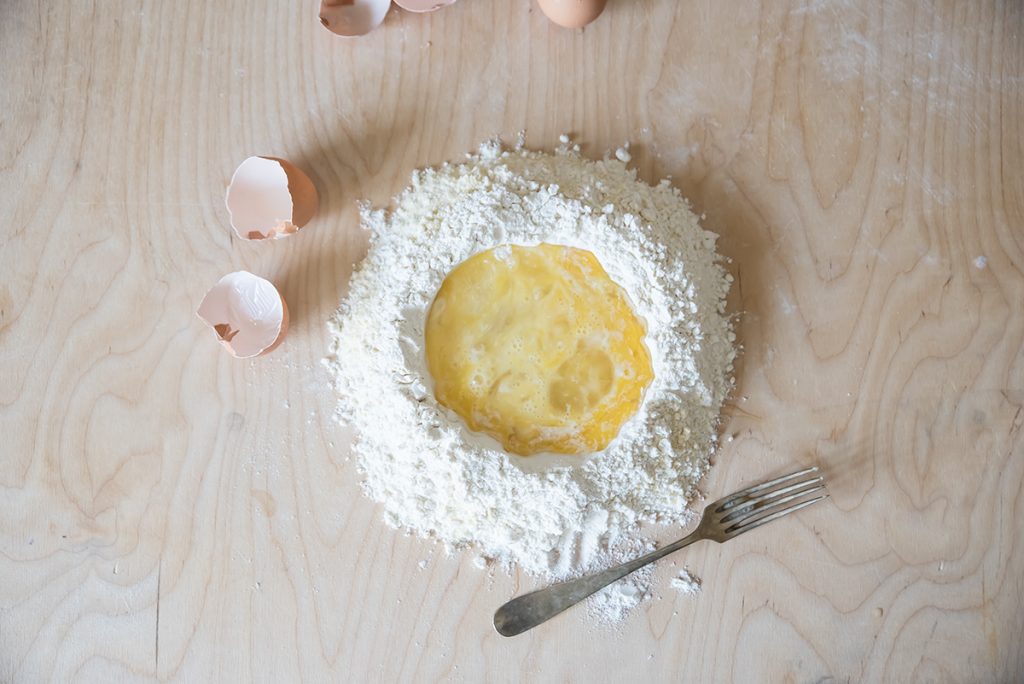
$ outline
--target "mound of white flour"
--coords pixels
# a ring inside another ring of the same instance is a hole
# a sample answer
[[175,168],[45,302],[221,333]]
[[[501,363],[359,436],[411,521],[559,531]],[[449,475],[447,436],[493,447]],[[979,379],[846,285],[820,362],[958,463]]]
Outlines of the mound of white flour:
[[[459,547],[472,545],[485,557],[545,579],[565,578],[622,560],[652,546],[638,531],[640,522],[683,522],[715,446],[719,409],[731,386],[734,337],[723,309],[730,278],[716,260],[715,235],[703,230],[681,195],[665,181],[655,188],[640,182],[621,160],[589,161],[564,145],[554,155],[486,144],[465,162],[417,172],[390,211],[363,209],[363,225],[373,233],[369,253],[352,278],[349,294],[329,324],[333,340],[326,361],[341,396],[339,414],[359,432],[353,450],[365,475],[365,492],[384,505],[387,522]],[[423,353],[423,330],[427,310],[442,280],[455,265],[478,252],[500,244],[533,245],[543,241],[589,249],[630,297],[636,311],[646,322],[655,376],[641,407],[604,452],[585,457],[512,457],[488,437],[470,433],[459,418],[436,402]],[[645,597],[647,576],[641,575],[599,594],[590,605],[602,617],[614,619]]]

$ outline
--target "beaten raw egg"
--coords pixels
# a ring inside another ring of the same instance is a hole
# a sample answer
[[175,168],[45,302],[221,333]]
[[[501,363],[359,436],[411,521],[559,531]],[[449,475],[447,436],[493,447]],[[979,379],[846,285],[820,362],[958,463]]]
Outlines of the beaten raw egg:
[[604,450],[640,405],[644,392],[654,376],[650,354],[644,342],[646,326],[633,311],[625,292],[611,279],[592,252],[562,245],[542,244],[534,246],[503,245],[475,255],[455,267],[444,280],[428,312],[425,334],[426,357],[438,401],[458,414],[472,430],[492,435],[511,453],[530,455],[542,452],[578,454]]

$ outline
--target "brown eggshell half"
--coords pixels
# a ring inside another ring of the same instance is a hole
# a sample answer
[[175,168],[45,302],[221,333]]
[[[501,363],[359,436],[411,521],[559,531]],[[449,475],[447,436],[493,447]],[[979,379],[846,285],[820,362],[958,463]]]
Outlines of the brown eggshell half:
[[580,28],[594,21],[603,11],[607,0],[537,0],[540,8],[549,19],[556,24],[566,28]]
[[297,167],[284,159],[257,156],[247,158],[234,172],[226,193],[225,202],[229,212],[231,225],[239,237],[247,240],[278,239],[295,233],[315,215],[318,205],[318,194],[310,178]]
[[382,23],[390,7],[391,0],[322,0],[319,15],[321,23],[330,31],[340,36],[358,36],[366,34]]
[[249,358],[268,353],[279,345],[287,332],[289,321],[289,313],[286,303],[276,288],[267,280],[246,271],[237,271],[224,276],[205,295],[196,313],[215,333],[219,342],[236,358]]

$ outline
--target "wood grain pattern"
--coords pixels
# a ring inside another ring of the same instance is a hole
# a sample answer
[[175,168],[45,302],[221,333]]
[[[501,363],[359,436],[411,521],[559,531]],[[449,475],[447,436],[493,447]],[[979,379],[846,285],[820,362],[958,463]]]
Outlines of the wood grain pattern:
[[[1024,678],[1024,148],[1024,9],[1018,1],[612,0],[604,17],[583,32],[559,31],[525,0],[467,0],[428,16],[393,11],[381,29],[359,40],[337,39],[318,26],[314,2],[8,2],[0,10],[0,681],[77,681],[1019,681]],[[718,233],[737,280],[732,299],[745,352],[725,427],[727,442],[705,487],[712,497],[797,462],[823,461],[832,479],[833,502],[724,546],[700,545],[677,558],[705,579],[699,598],[677,596],[667,583],[677,567],[658,568],[655,598],[618,630],[595,629],[579,610],[519,639],[503,640],[489,626],[494,608],[530,581],[476,570],[470,552],[454,555],[384,527],[378,508],[362,497],[319,359],[327,346],[324,326],[366,244],[356,225],[355,199],[383,202],[405,184],[412,168],[458,157],[486,137],[523,130],[532,146],[547,146],[569,131],[595,156],[629,138],[639,172],[649,181],[670,174]],[[322,192],[322,214],[298,236],[274,244],[240,244],[229,231],[221,193],[234,165],[250,154],[282,155],[308,170]],[[294,318],[286,344],[265,359],[229,359],[192,314],[205,289],[221,275],[242,266],[275,280]]]

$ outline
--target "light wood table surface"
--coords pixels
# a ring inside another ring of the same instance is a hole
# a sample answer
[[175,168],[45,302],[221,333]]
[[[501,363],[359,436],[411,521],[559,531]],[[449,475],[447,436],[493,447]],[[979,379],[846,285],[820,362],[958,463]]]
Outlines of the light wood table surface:
[[[319,26],[315,1],[4,1],[0,18],[0,682],[638,681],[717,682],[1023,681],[1024,675],[1024,4],[1014,1],[610,0],[606,14],[583,32],[557,29],[528,0],[465,0],[429,16],[393,10],[381,28],[362,39],[341,39]],[[723,427],[727,439],[704,486],[710,498],[797,464],[821,461],[832,479],[832,501],[723,546],[700,544],[656,571],[653,598],[616,630],[595,628],[579,610],[517,639],[501,639],[490,626],[493,609],[532,581],[474,568],[472,552],[454,554],[384,526],[379,507],[362,497],[321,359],[328,345],[325,325],[367,243],[355,219],[358,198],[385,203],[418,167],[457,158],[491,135],[511,139],[522,129],[530,146],[550,148],[565,131],[596,157],[630,139],[636,168],[647,181],[670,175],[718,234],[736,279],[731,301],[745,353]],[[242,243],[231,234],[221,196],[235,165],[252,153],[286,157],[307,170],[322,193],[321,213],[301,234],[276,243]],[[193,315],[203,294],[222,274],[245,267],[278,283],[294,314],[291,334],[272,355],[247,362],[231,359]],[[684,563],[704,580],[698,597],[680,596],[668,582]]]

